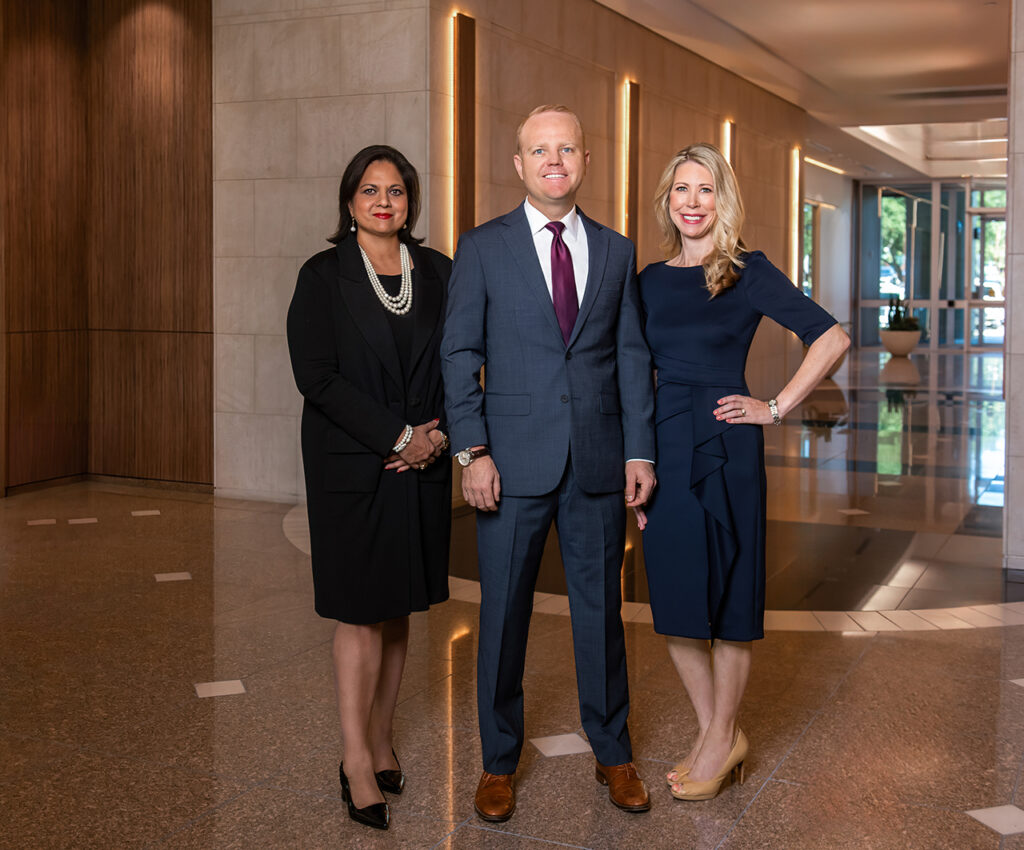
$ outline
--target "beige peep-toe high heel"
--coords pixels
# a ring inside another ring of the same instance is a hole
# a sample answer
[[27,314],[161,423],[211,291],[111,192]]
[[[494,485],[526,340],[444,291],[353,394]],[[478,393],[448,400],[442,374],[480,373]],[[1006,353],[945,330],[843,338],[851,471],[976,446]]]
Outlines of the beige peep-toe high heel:
[[744,761],[748,753],[749,743],[743,732],[738,727],[732,748],[722,768],[713,779],[702,781],[691,781],[684,777],[670,787],[670,792],[674,798],[681,800],[695,801],[712,799],[719,793],[724,782],[730,776],[741,785],[744,780]]

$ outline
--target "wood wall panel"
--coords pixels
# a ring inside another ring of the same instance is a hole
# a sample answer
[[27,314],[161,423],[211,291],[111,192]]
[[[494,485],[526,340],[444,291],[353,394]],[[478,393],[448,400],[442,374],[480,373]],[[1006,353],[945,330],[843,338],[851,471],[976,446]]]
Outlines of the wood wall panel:
[[91,355],[89,473],[210,484],[213,479],[212,444],[212,6],[208,0],[144,3],[137,0],[91,0],[89,23],[90,62],[89,93],[90,114],[105,116],[90,125],[90,223],[92,231],[88,261],[90,346]]
[[0,226],[3,249],[0,276],[3,334],[0,352],[3,445],[0,488],[81,474],[86,470],[88,361],[85,330],[87,318],[85,194],[87,158],[86,111],[84,78],[86,7],[57,0],[38,0],[32,3],[3,2],[0,51],[3,108],[0,119],[2,145]]
[[212,483],[213,453],[210,400],[212,396],[212,334],[92,331],[89,336],[91,367],[89,473],[205,484]]
[[0,358],[2,407],[0,489],[59,477],[92,473],[208,484],[212,482],[212,6],[209,0],[31,0],[0,0]]
[[85,471],[87,441],[85,364],[88,356],[86,331],[58,331],[8,334],[9,392],[10,406],[7,462],[9,487],[79,474]]
[[84,4],[45,0],[28,3],[4,2],[4,29],[5,215],[6,240],[10,250],[5,255],[4,279],[8,331],[83,329],[86,323],[85,252],[86,238],[84,209],[86,152]]
[[178,0],[156,3],[133,0],[91,0],[89,7],[89,114],[103,118],[90,123],[90,173],[94,190],[90,196],[89,310],[91,327],[106,330],[212,331],[212,8],[210,0]]

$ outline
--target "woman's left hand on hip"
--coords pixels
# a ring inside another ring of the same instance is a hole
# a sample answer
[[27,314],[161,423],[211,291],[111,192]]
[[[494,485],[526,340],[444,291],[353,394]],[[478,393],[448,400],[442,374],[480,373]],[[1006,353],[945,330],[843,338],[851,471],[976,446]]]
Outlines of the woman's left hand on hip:
[[738,395],[730,395],[718,399],[718,406],[713,412],[716,419],[731,424],[740,424],[763,425],[772,424],[773,420],[770,410],[766,402],[748,396]]

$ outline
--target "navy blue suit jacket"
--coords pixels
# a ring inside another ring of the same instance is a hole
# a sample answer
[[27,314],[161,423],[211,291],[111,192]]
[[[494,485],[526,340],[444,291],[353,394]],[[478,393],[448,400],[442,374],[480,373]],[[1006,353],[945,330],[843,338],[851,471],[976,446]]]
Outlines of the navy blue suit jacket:
[[[451,275],[442,350],[447,415],[453,450],[488,444],[501,477],[502,493],[511,496],[539,496],[557,488],[570,454],[578,484],[587,493],[605,493],[624,488],[624,463],[627,458],[654,459],[653,400],[650,357],[641,326],[634,245],[626,238],[579,213],[589,241],[589,274],[578,317],[568,344],[564,343],[522,205],[512,211],[461,236]],[[486,390],[479,381],[482,366]]]

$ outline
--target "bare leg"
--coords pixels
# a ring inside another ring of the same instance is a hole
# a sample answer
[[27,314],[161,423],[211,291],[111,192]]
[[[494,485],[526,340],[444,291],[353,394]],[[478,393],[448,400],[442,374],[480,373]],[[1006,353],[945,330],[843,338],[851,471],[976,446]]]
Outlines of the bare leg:
[[[708,641],[674,636],[666,636],[669,654],[686,690],[697,717],[699,730],[698,735],[689,752],[679,764],[684,768],[691,768],[700,750],[714,713],[715,699],[711,652]],[[666,776],[671,781],[677,779],[676,770],[672,769]]]
[[349,780],[354,806],[361,808],[383,801],[383,796],[376,784],[370,741],[370,723],[374,700],[380,678],[382,659],[382,628],[381,624],[369,625],[354,625],[339,622],[336,628],[333,646],[333,654],[338,702],[344,751],[344,769]]
[[382,623],[382,649],[380,673],[372,708],[369,731],[369,740],[374,771],[395,769],[399,767],[393,755],[393,719],[396,706],[408,648],[409,620],[407,616]]
[[724,765],[733,745],[739,708],[748,679],[751,661],[751,642],[735,642],[718,640],[712,648],[713,672],[714,709],[711,721],[705,732],[704,739],[687,779],[695,781],[704,781],[714,778]]

